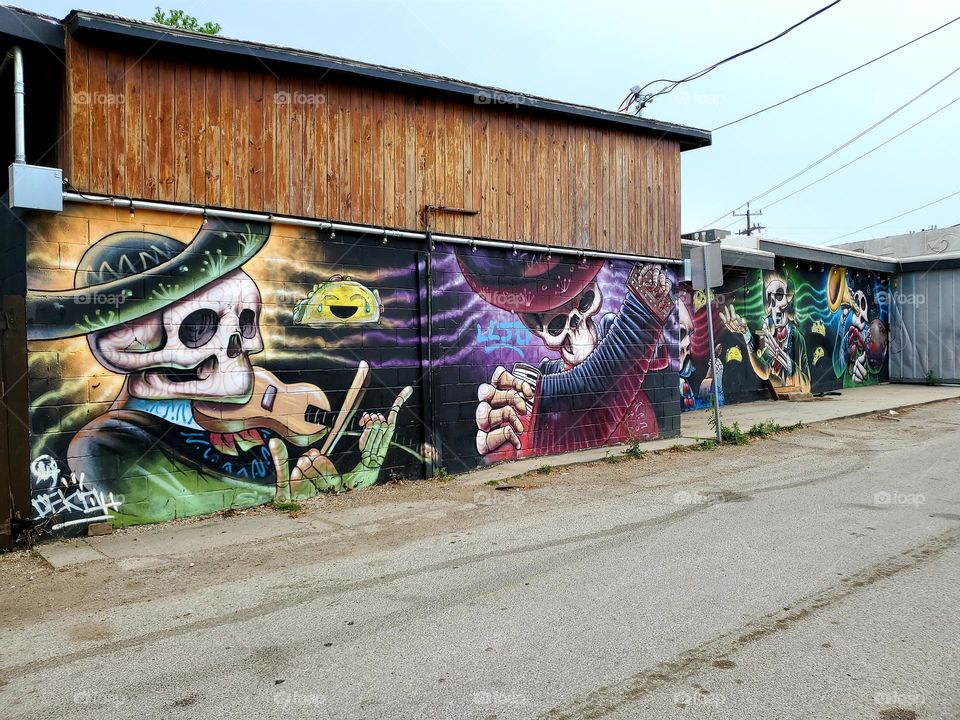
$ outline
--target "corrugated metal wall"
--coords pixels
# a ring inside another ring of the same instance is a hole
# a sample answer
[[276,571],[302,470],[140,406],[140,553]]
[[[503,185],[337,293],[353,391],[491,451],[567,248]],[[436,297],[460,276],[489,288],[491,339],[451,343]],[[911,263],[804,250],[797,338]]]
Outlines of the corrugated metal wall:
[[892,382],[909,382],[926,381],[928,372],[942,382],[960,382],[960,321],[957,317],[960,306],[960,269],[946,269],[905,273],[900,276],[893,291],[890,363],[890,378]]

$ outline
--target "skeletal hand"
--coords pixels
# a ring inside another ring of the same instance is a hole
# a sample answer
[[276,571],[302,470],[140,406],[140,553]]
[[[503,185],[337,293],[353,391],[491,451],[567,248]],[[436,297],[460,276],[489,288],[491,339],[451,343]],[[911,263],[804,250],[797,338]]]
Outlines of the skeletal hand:
[[773,334],[771,328],[767,327],[764,330],[764,348],[768,353],[774,362],[775,360],[784,370],[785,375],[792,375],[793,367],[792,359],[788,356],[783,348]]
[[713,375],[714,379],[714,383],[718,388],[722,386],[722,379],[724,370],[724,366],[722,361],[719,356],[715,358]]
[[359,422],[362,431],[359,441],[359,448],[361,452],[361,463],[365,469],[378,469],[382,466],[395,430],[398,413],[404,403],[413,394],[413,388],[407,385],[399,394],[386,417],[380,413],[364,413]]
[[267,445],[274,463],[276,478],[275,499],[286,500],[310,497],[323,490],[338,490],[339,476],[331,461],[314,448],[309,450],[297,460],[292,471],[289,467],[287,446],[280,438],[272,438]]
[[515,377],[502,366],[498,366],[492,375],[490,383],[482,383],[478,389],[478,405],[476,415],[478,430],[476,438],[476,445],[478,453],[485,456],[509,444],[515,449],[521,449],[520,435],[525,429],[519,416],[527,414],[532,407],[534,389],[530,384]]
[[673,296],[673,284],[665,268],[657,264],[651,263],[635,266],[628,279],[628,285],[645,305],[656,315],[659,320],[665,321],[675,307],[675,300]]
[[745,336],[748,332],[747,325],[743,318],[738,315],[733,305],[726,305],[720,312],[720,318],[726,330],[734,334]]
[[404,402],[412,395],[413,389],[408,386],[401,391],[387,416],[379,413],[364,413],[359,422],[362,431],[359,441],[362,462],[354,471],[341,475],[331,461],[316,448],[311,448],[299,457],[291,470],[289,466],[287,445],[278,438],[272,438],[268,445],[276,470],[276,497],[281,500],[310,497],[319,492],[331,490],[338,491],[373,484],[384,461],[395,430],[397,415]]
[[856,357],[851,370],[852,374],[852,378],[855,383],[861,383],[865,379],[867,374],[866,359],[866,353],[862,352]]

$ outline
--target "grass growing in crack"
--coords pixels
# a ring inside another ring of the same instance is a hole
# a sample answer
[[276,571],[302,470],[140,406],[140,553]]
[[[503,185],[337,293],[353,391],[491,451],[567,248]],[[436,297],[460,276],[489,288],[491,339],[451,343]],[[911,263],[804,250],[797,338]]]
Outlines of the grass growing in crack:
[[444,481],[450,481],[453,477],[447,470],[445,467],[435,467],[433,476],[435,480]]
[[643,459],[646,455],[646,451],[641,448],[639,440],[630,440],[627,447],[624,451],[624,455],[633,459]]
[[554,468],[548,465],[543,465],[537,469],[536,473],[543,475],[547,475],[552,473]]
[[625,459],[622,455],[608,455],[603,458],[603,462],[610,464],[617,464],[621,462]]
[[297,513],[302,510],[302,506],[299,502],[289,501],[274,500],[269,503],[269,505],[272,509],[283,512],[292,513]]
[[492,479],[485,482],[486,485],[490,486],[494,486],[494,487],[500,484],[499,480]]
[[728,426],[721,423],[721,436],[722,442],[726,444],[741,445],[747,444],[750,440],[750,435],[742,431],[738,423],[734,422],[732,426]]
[[752,437],[766,438],[771,435],[782,432],[788,432],[801,427],[799,423],[794,425],[784,426],[772,421],[764,421],[753,425],[747,432]]

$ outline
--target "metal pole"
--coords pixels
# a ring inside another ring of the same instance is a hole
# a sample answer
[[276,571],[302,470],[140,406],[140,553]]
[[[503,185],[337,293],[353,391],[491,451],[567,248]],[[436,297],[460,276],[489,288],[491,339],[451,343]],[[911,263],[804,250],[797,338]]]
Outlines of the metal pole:
[[712,373],[713,379],[711,390],[713,398],[714,412],[717,437],[718,442],[722,442],[722,431],[717,383],[715,348],[714,333],[712,314],[713,310],[712,303],[712,290],[709,286],[709,277],[707,289],[706,287],[707,307],[708,331],[710,347],[710,368]]
[[25,137],[24,100],[25,92],[24,88],[23,61],[21,49],[17,46],[13,46],[8,53],[13,58],[14,88],[15,137],[15,163],[25,164]]

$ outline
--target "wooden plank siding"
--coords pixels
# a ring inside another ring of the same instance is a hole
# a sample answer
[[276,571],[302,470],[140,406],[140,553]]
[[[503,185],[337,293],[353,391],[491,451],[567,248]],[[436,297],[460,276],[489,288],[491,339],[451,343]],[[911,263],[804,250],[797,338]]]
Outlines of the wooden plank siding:
[[665,257],[679,257],[679,142],[650,133],[552,117],[509,105],[473,104],[452,97],[407,95],[388,89],[290,73],[280,74],[204,64],[169,56],[127,54],[67,39],[69,98],[65,171],[72,184],[80,191],[417,230],[424,227],[424,206],[439,205],[479,210],[475,216],[433,212],[430,223],[435,232]]

